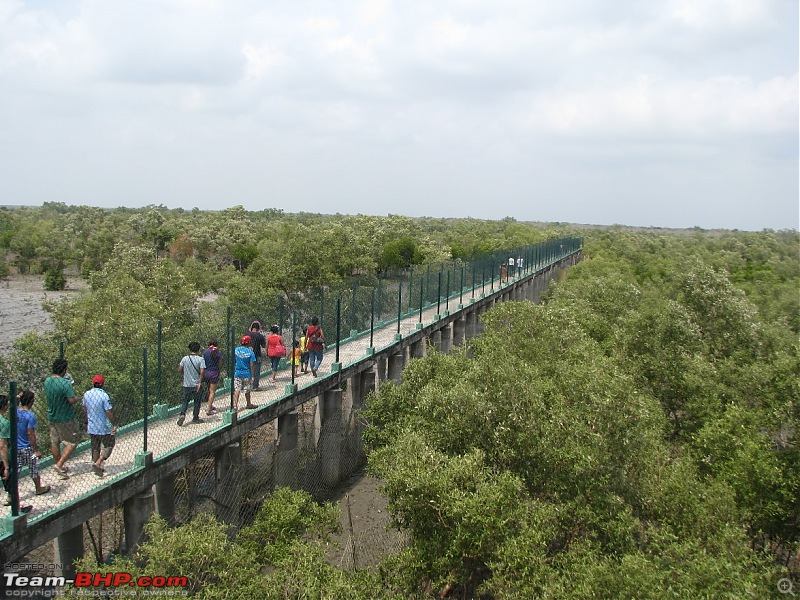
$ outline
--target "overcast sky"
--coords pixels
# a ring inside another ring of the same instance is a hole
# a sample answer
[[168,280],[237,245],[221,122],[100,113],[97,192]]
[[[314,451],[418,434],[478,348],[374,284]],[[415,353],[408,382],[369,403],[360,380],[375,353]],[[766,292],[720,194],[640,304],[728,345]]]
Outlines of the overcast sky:
[[111,207],[162,204],[171,207],[218,209],[240,204],[251,210],[274,207],[293,212],[460,217],[675,227],[800,228],[798,189],[798,22],[798,0],[375,0],[357,1],[157,0],[0,0],[0,204],[39,204],[50,201]]

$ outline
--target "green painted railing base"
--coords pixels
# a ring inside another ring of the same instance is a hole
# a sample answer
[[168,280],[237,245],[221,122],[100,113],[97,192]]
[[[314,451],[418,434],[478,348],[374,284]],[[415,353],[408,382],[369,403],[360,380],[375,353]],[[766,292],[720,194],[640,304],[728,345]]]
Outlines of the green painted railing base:
[[152,452],[137,452],[135,455],[134,466],[137,468],[151,467],[153,463],[153,456]]
[[10,515],[2,518],[0,522],[0,533],[3,535],[14,535],[23,533],[26,527],[27,521],[27,515],[19,515],[15,517]]

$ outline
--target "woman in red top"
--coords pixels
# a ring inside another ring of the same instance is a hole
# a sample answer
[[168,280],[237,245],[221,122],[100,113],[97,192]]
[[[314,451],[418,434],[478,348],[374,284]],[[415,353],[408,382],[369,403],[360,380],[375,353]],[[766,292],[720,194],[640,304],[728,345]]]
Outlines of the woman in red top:
[[270,382],[275,383],[277,380],[277,373],[280,360],[282,358],[286,355],[286,349],[284,345],[277,324],[270,327],[270,333],[267,337],[267,353],[271,361],[272,378]]
[[309,355],[309,363],[313,376],[317,377],[317,371],[322,361],[325,342],[324,332],[320,326],[318,318],[316,316],[312,318],[311,323],[307,330],[308,347]]

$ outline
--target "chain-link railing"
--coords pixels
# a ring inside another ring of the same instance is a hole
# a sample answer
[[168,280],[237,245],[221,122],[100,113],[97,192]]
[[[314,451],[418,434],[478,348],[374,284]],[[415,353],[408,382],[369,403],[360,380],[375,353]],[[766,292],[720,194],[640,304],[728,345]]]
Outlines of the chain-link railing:
[[[108,376],[105,388],[110,394],[116,431],[114,450],[101,471],[92,468],[91,441],[83,439],[64,464],[67,474],[57,473],[50,451],[49,425],[43,391],[38,390],[32,412],[38,417],[37,438],[43,456],[37,467],[17,461],[17,437],[9,439],[10,476],[7,482],[14,516],[28,505],[34,507],[28,518],[29,524],[98,488],[114,477],[121,477],[140,467],[136,457],[148,451],[157,457],[211,435],[224,425],[224,410],[206,415],[210,403],[223,410],[234,405],[230,376],[233,350],[254,321],[277,326],[287,349],[301,336],[304,326],[317,316],[328,341],[324,364],[339,362],[344,365],[364,357],[362,347],[357,354],[346,350],[356,340],[378,348],[390,344],[394,333],[417,322],[451,312],[513,280],[525,276],[580,250],[581,238],[562,238],[533,246],[497,252],[467,260],[456,260],[356,278],[349,282],[319,287],[292,295],[256,293],[235,305],[220,300],[199,302],[188,325],[158,322],[153,328],[152,342],[139,349],[122,345],[114,355],[93,363],[91,357],[70,357],[69,346],[61,343],[54,355],[69,359],[69,371],[77,375],[75,417],[82,430],[84,421],[78,407],[93,373],[118,373],[123,386]],[[246,434],[241,441],[242,455],[241,483],[216,479],[213,456],[200,460],[182,472],[176,483],[176,520],[185,521],[198,511],[239,511],[244,521],[252,517],[264,496],[279,483],[303,488],[321,498],[332,493],[320,472],[322,446],[309,445],[308,440],[325,435],[314,422],[316,407],[312,401],[298,411],[298,447],[287,453],[277,449],[276,423],[269,423]],[[205,385],[201,389],[201,424],[177,426],[176,417],[181,408],[182,378],[177,366],[193,340],[205,347],[215,339],[223,360],[219,384],[213,395]],[[263,360],[262,389],[252,392],[252,402],[260,407],[285,397],[287,383],[302,387],[312,382],[311,374],[294,374],[286,359],[281,360],[277,385],[269,382],[269,360]],[[364,463],[358,436],[340,452],[341,473],[354,472]],[[8,415],[13,430],[16,425],[16,385],[11,383]],[[287,460],[294,464],[295,473],[290,481],[275,480],[275,474],[285,472],[280,462]],[[47,494],[37,495],[30,479],[38,467],[42,484],[51,487]],[[236,490],[240,497],[224,499],[224,487]],[[302,434],[317,427],[313,436]]]

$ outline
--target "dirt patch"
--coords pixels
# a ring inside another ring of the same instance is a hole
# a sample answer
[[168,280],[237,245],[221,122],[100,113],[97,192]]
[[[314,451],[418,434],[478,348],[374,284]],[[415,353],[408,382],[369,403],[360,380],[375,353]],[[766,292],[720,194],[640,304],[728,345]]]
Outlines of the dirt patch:
[[392,518],[387,508],[388,500],[380,491],[381,481],[368,475],[362,470],[351,476],[341,487],[333,499],[340,506],[342,532],[332,540],[333,544],[327,556],[328,563],[345,569],[374,567],[384,558],[401,550],[408,542],[407,535],[392,526]]
[[82,290],[87,289],[88,285],[85,281],[77,277],[68,278],[65,291],[45,291],[43,283],[44,279],[42,275],[13,275],[0,281],[0,352],[8,352],[16,339],[31,331],[48,331],[53,329],[51,315],[42,308],[42,302],[78,296]]

